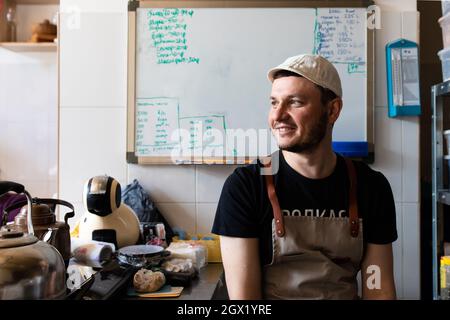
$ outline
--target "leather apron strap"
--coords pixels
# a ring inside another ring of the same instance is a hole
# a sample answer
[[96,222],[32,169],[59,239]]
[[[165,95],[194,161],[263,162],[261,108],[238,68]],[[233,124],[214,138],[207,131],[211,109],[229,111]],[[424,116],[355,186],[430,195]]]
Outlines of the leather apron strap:
[[349,211],[350,229],[350,233],[352,237],[357,237],[359,232],[359,219],[358,215],[357,196],[357,180],[356,171],[353,162],[349,158],[344,158],[346,163],[348,173],[350,182],[349,197]]
[[276,193],[273,180],[273,175],[265,175],[266,186],[268,194],[269,199],[272,206],[274,219],[275,219],[275,224],[276,232],[277,236],[282,237],[283,237],[285,233],[284,222],[281,210]]
[[[350,182],[349,197],[349,211],[350,231],[350,235],[355,238],[359,235],[359,221],[357,201],[357,178],[355,168],[353,162],[349,158],[344,158],[347,168],[349,178]],[[276,193],[273,179],[273,175],[265,175],[265,179],[268,196],[272,207],[275,223],[276,233],[278,237],[284,237],[285,234],[284,221],[283,217]],[[270,168],[270,163],[265,166]]]

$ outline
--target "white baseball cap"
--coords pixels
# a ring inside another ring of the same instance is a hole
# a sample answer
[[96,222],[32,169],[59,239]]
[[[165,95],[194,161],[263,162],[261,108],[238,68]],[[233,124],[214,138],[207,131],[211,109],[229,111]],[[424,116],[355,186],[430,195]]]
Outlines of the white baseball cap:
[[341,81],[338,72],[331,62],[319,55],[306,54],[299,55],[287,58],[283,63],[276,67],[269,70],[268,75],[268,79],[273,83],[275,73],[281,70],[287,70],[302,76],[320,86],[328,89],[334,92],[338,97],[342,97],[342,92]]

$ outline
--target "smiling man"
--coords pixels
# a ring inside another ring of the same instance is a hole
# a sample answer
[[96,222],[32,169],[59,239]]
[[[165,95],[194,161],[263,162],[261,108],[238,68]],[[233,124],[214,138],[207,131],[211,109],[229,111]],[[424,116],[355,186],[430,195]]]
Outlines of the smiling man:
[[269,71],[268,77],[272,84],[268,122],[280,150],[272,155],[273,161],[279,160],[278,170],[272,175],[262,174],[264,168],[260,162],[244,167],[237,168],[226,180],[221,194],[212,231],[220,235],[222,256],[229,298],[237,299],[358,299],[357,273],[361,271],[362,299],[392,299],[396,297],[393,275],[392,243],[397,237],[394,200],[389,183],[382,173],[373,170],[363,163],[347,159],[332,151],[332,132],[334,123],[338,120],[343,105],[341,83],[337,70],[329,61],[319,55],[300,55],[291,58]]

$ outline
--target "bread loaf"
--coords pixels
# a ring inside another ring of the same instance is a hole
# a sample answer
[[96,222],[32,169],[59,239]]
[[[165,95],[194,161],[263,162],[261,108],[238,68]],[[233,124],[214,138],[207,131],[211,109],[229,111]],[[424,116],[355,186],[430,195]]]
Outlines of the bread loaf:
[[165,277],[163,273],[158,271],[154,272],[150,270],[145,269],[141,269],[134,274],[133,283],[136,292],[145,293],[158,291],[165,283],[166,281]]

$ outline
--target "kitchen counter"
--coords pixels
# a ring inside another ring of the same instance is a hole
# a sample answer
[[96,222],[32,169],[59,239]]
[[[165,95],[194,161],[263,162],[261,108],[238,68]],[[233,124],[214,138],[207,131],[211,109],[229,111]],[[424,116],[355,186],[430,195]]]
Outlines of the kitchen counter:
[[[198,277],[191,280],[191,285],[184,288],[179,297],[173,298],[142,298],[135,296],[128,296],[126,292],[135,271],[131,269],[116,268],[105,277],[101,276],[100,272],[96,272],[93,277],[92,285],[86,291],[82,293],[82,299],[87,300],[123,299],[128,300],[153,300],[157,299],[172,300],[200,300],[223,299],[227,299],[227,295],[223,289],[223,265],[220,263],[210,263],[200,269]],[[82,272],[86,273],[85,268]],[[86,268],[82,266],[77,267]]]
[[222,298],[218,294],[218,290],[222,283],[221,277],[223,272],[223,265],[220,263],[209,263],[204,268],[200,269],[199,276],[193,280],[191,286],[184,288],[180,296],[176,298],[160,298],[163,299],[188,300],[208,300]]
[[220,263],[209,263],[205,267],[200,269],[198,277],[192,280],[191,285],[184,288],[179,297],[165,298],[151,298],[129,297],[124,297],[124,299],[143,300],[156,300],[160,299],[167,300],[203,300],[222,299],[226,299],[227,297],[223,295],[221,288],[222,288],[222,283],[223,265]]

